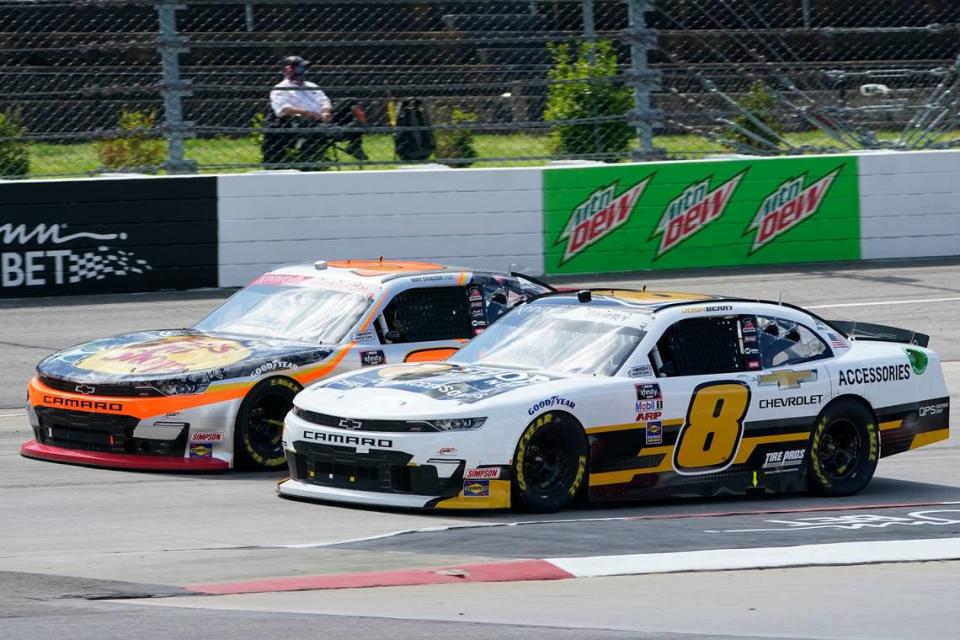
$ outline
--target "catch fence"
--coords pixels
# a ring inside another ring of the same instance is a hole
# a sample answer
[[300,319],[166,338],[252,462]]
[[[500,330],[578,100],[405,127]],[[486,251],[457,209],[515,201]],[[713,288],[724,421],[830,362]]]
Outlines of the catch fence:
[[[878,148],[908,149],[953,147],[958,139],[960,4],[946,0],[913,3],[890,0],[538,0],[479,2],[475,0],[33,0],[0,0],[0,177],[94,175],[117,172],[179,173],[273,169],[360,169],[436,162],[455,167],[541,164],[551,161],[619,161],[729,154],[776,155]],[[329,122],[277,117],[269,98],[272,87],[282,80],[281,59],[296,54],[312,62],[305,76],[328,95],[338,116]]]

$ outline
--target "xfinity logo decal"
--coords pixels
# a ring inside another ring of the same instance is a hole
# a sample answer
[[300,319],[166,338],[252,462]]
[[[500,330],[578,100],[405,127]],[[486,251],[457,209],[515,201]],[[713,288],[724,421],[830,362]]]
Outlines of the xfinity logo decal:
[[710,177],[686,187],[679,196],[669,203],[650,238],[661,236],[661,241],[656,254],[657,259],[688,238],[704,228],[710,223],[720,218],[729,203],[733,193],[746,172],[746,169],[709,191]]
[[784,233],[797,226],[817,213],[834,180],[841,170],[842,165],[805,188],[803,187],[807,174],[785,181],[775,191],[765,198],[754,218],[744,235],[752,231],[756,233],[750,253],[756,252]]
[[642,193],[652,178],[652,174],[630,187],[618,196],[614,197],[619,181],[597,190],[576,206],[562,232],[554,244],[559,244],[565,241],[566,245],[560,264],[566,263],[587,248],[599,241],[627,223]]

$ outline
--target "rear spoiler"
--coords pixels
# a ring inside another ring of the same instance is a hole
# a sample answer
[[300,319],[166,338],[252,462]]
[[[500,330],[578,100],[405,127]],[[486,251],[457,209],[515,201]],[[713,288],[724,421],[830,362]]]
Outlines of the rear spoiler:
[[904,329],[869,323],[837,320],[829,320],[829,324],[845,333],[848,337],[859,340],[882,341],[909,344],[927,348],[930,339],[928,335]]

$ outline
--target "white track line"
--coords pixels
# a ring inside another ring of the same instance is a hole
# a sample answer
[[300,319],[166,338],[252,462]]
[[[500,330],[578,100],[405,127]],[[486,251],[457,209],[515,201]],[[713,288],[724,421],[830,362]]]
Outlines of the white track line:
[[924,303],[955,302],[960,301],[960,297],[945,298],[917,299],[909,300],[891,300],[867,302],[818,305],[807,305],[803,307],[807,309],[819,309],[836,308],[853,307],[876,306],[901,305]]
[[960,559],[960,538],[870,541],[762,548],[714,550],[668,553],[545,559],[550,563],[578,578],[697,571],[714,571],[828,565],[848,565],[890,562],[909,562]]

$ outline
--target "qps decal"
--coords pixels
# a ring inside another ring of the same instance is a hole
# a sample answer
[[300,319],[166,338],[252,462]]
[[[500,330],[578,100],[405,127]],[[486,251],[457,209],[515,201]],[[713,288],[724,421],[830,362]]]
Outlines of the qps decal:
[[47,183],[0,183],[0,293],[0,297],[89,293],[149,291],[160,289],[217,286],[217,230],[216,179],[211,177],[190,178],[112,179]]
[[753,220],[743,234],[755,232],[754,238],[750,253],[754,253],[785,233],[816,214],[835,179],[842,169],[842,165],[817,180],[810,182],[806,173],[781,183],[773,192],[764,199]]
[[546,275],[604,273],[723,266],[744,266],[860,259],[861,247],[859,164],[857,157],[797,156],[793,157],[626,164],[569,168],[548,168],[543,171],[543,245]]
[[660,237],[660,243],[656,253],[657,258],[669,251],[722,216],[730,201],[734,191],[746,172],[746,169],[710,190],[711,177],[704,179],[688,186],[674,199],[669,203],[651,237]]
[[593,192],[574,208],[563,230],[554,244],[566,243],[561,263],[566,263],[590,246],[596,243],[627,223],[637,202],[653,176],[650,175],[622,191],[619,195],[615,196],[618,185],[616,181]]

